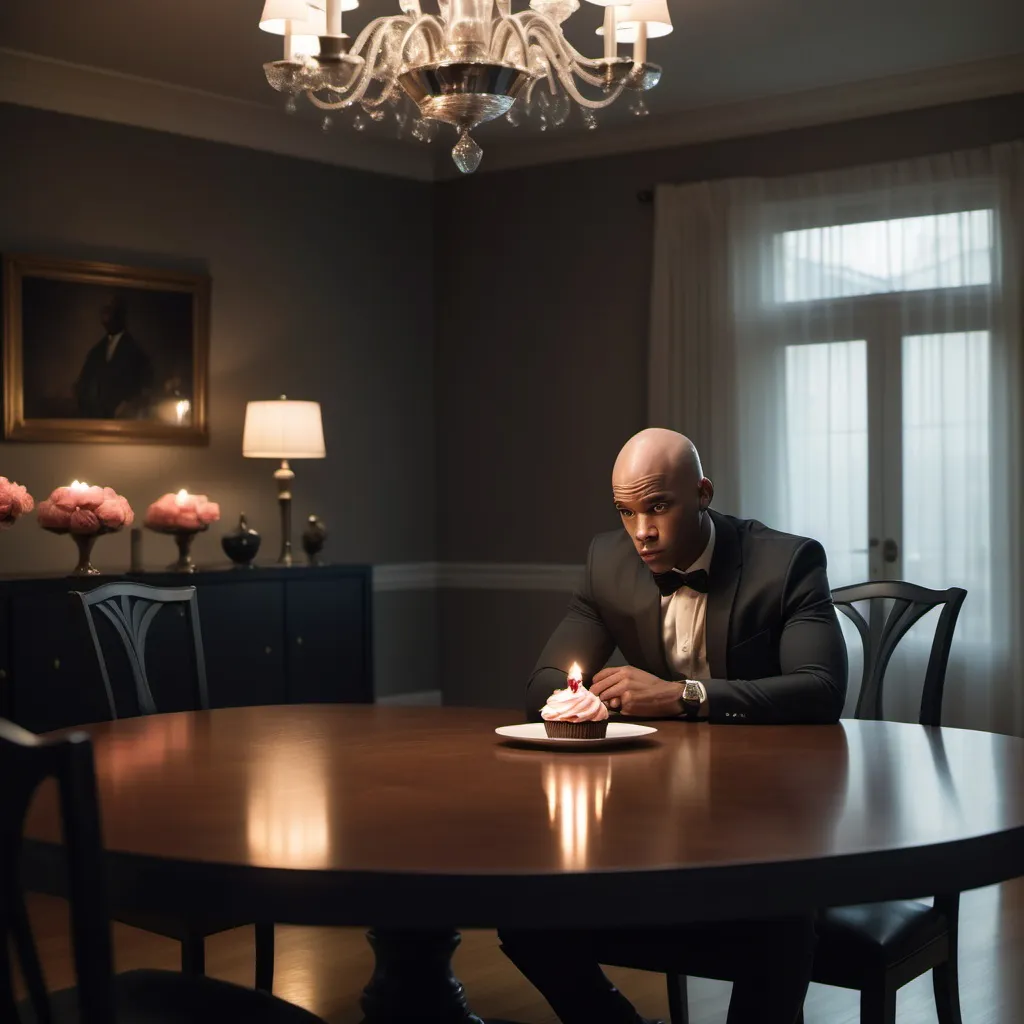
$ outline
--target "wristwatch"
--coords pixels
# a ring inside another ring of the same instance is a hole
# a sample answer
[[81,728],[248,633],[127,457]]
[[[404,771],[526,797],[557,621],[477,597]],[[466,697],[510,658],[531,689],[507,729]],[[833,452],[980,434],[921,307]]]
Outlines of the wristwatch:
[[688,720],[697,720],[702,705],[707,699],[706,689],[701,682],[686,680],[683,685],[683,689],[680,697],[681,717]]

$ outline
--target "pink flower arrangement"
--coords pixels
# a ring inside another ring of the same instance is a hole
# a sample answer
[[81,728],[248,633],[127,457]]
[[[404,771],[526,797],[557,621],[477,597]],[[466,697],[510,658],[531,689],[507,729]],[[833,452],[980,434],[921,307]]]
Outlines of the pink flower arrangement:
[[30,512],[34,509],[34,500],[23,485],[10,481],[6,477],[0,476],[0,529],[6,529],[11,527],[20,515]]
[[51,531],[85,535],[116,531],[133,523],[134,513],[126,498],[109,487],[91,486],[75,481],[72,485],[55,489],[47,500],[40,503],[38,511],[38,519],[41,526]]
[[212,523],[220,519],[219,503],[209,501],[206,495],[193,495],[183,490],[175,494],[167,493],[149,506],[145,519],[145,526],[160,531],[193,531],[204,530]]

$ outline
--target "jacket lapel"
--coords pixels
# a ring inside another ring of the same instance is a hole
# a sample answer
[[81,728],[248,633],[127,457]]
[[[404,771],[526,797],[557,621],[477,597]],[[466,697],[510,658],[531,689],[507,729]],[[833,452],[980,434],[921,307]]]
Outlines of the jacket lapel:
[[740,576],[742,560],[738,534],[731,520],[715,512],[711,512],[716,532],[715,545],[709,575],[709,585],[706,613],[706,653],[711,677],[717,679],[728,678],[727,654],[729,642],[732,611]]
[[647,662],[647,670],[659,678],[670,679],[671,674],[664,651],[661,616],[661,595],[650,571],[638,558],[634,584],[633,606],[636,610],[636,620],[640,645]]

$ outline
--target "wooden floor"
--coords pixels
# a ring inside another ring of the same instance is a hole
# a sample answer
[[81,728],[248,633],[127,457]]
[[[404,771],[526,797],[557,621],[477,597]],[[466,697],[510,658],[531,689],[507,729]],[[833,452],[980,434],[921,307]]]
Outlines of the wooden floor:
[[[964,1024],[1018,1024],[1024,1017],[1024,879],[968,894],[962,899],[960,973]],[[361,1019],[357,998],[371,971],[372,959],[362,930],[278,926],[275,994],[308,1008],[332,1024],[356,1024]],[[477,1014],[532,1024],[554,1024],[556,1019],[548,1007],[500,953],[493,931],[466,932],[454,964]],[[32,917],[51,988],[73,984],[64,903],[32,896]],[[245,985],[253,985],[252,929],[242,929],[210,938],[206,951],[209,974]],[[178,950],[173,942],[117,924],[115,942],[118,971],[142,966],[178,969]],[[856,993],[812,985],[806,1005],[806,1024],[855,1024],[859,1017]],[[608,971],[644,1015],[667,1017],[665,986],[661,976],[625,970]],[[725,1022],[729,986],[695,979],[689,986],[692,1024]],[[936,1018],[928,975],[901,990],[898,1007],[899,1024],[934,1024]]]

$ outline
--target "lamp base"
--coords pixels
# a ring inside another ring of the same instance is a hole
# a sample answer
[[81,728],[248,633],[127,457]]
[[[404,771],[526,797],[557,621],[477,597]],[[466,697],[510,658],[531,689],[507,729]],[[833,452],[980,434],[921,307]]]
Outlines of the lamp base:
[[291,541],[291,506],[292,502],[291,485],[295,475],[289,465],[287,460],[282,460],[281,466],[275,471],[274,475],[278,489],[278,499],[281,517],[281,547],[277,564],[285,566],[293,566],[293,559]]

